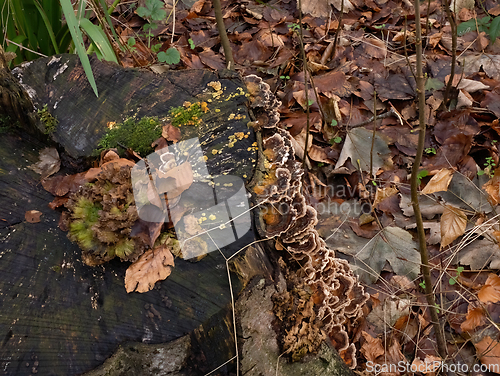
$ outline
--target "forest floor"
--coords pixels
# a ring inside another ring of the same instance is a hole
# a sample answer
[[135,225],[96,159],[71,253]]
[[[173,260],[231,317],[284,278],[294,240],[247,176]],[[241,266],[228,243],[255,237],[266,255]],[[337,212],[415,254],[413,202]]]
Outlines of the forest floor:
[[[242,1],[235,2],[222,1],[223,15],[237,69],[242,75],[257,74],[267,82],[280,101],[281,126],[287,128],[294,138],[297,157],[303,158],[308,126],[310,131],[306,179],[309,203],[318,210],[320,233],[339,257],[348,259],[371,295],[363,322],[352,340],[360,348],[357,371],[361,374],[403,375],[417,370],[416,374],[436,375],[440,364],[420,270],[420,258],[415,240],[415,223],[410,198],[409,178],[418,140],[418,118],[415,81],[415,18],[413,4],[408,0],[302,0],[303,17],[301,30],[296,2],[292,0]],[[422,2],[422,13],[427,131],[424,157],[420,173],[421,206],[424,217],[435,295],[446,336],[449,366],[472,375],[488,375],[487,369],[500,373],[500,262],[498,208],[500,197],[499,139],[500,135],[500,5],[494,0],[474,1],[456,0],[451,15],[457,26],[456,66],[448,108],[444,105],[446,84],[450,78],[452,58],[452,31],[446,9],[439,0]],[[217,29],[212,3],[208,0],[180,0],[173,11],[170,1],[164,8],[168,19],[157,21],[154,12],[155,0],[118,5],[112,16],[116,32],[128,49],[120,57],[121,64],[128,67],[148,67],[157,72],[167,69],[225,69],[226,65]],[[180,62],[167,66],[156,61],[174,47],[180,54]],[[305,90],[301,43],[312,77]],[[137,7],[149,9],[150,13],[139,12]]]

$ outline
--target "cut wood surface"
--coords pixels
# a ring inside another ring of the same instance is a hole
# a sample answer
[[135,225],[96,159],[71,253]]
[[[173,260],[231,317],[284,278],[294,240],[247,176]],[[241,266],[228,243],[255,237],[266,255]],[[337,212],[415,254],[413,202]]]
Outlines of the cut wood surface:
[[[189,333],[222,309],[228,306],[230,294],[225,261],[220,252],[212,252],[198,262],[175,260],[175,267],[167,280],[157,283],[153,290],[143,294],[126,292],[123,282],[128,263],[113,261],[102,266],[90,267],[81,262],[81,251],[58,227],[59,213],[46,206],[54,197],[42,188],[39,175],[26,167],[37,162],[39,151],[51,143],[42,136],[36,140],[18,127],[0,137],[0,301],[2,313],[0,317],[0,335],[3,339],[0,349],[0,368],[5,375],[75,375],[91,370],[103,362],[122,343],[129,341],[149,343],[167,342]],[[65,160],[63,149],[73,158],[89,156],[109,121],[120,121],[129,116],[166,116],[171,108],[193,100],[206,89],[209,82],[219,81],[227,94],[243,90],[239,78],[220,79],[216,73],[205,71],[175,71],[160,76],[133,69],[125,69],[91,59],[100,94],[99,99],[94,96],[76,56],[64,55],[30,62],[16,74],[38,109],[47,104],[52,115],[60,121],[54,137]],[[211,153],[212,149],[222,150],[234,132],[250,132],[246,125],[248,118],[244,94],[227,100],[208,102],[209,112],[201,125],[190,132],[185,127],[183,137],[198,136],[205,153],[214,157],[207,160],[208,170],[213,174],[224,173],[251,177],[255,150],[250,148],[255,139],[253,133],[235,146],[218,153]],[[251,230],[243,239],[223,249],[226,255],[234,253],[254,239]],[[42,213],[39,224],[25,222],[25,212],[36,209]],[[234,277],[233,288],[236,294],[242,286]],[[246,118],[228,120],[231,114],[243,114]],[[63,165],[59,174],[75,173]]]

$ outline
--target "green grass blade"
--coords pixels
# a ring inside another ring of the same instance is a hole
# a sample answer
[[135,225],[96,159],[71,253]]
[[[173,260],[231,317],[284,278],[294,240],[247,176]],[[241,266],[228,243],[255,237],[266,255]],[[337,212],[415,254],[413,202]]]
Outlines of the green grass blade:
[[124,48],[115,30],[110,17],[110,13],[111,13],[110,9],[108,9],[106,5],[105,0],[99,0],[102,8],[103,9],[106,20],[112,32],[114,38],[117,43],[123,52]]
[[71,43],[72,39],[71,35],[68,28],[67,24],[64,24],[57,34],[56,37],[57,42],[58,40],[59,50],[61,53],[68,52],[69,47]]
[[34,4],[39,12],[45,25],[46,30],[49,36],[52,43],[52,45],[56,54],[60,53],[52,27],[46,13],[38,1],[39,0],[35,0]]
[[101,27],[93,24],[91,21],[83,17],[80,21],[80,26],[87,34],[101,54],[105,60],[114,62],[118,63],[113,49],[107,37]]
[[45,12],[52,28],[54,34],[57,35],[62,27],[62,13],[60,5],[58,1],[52,0],[41,0],[41,5]]
[[89,60],[87,53],[86,55],[85,47],[83,43],[83,36],[79,27],[78,21],[75,16],[73,8],[70,0],[60,0],[62,8],[64,14],[77,52],[87,77],[92,88],[96,96],[98,96],[98,91]]

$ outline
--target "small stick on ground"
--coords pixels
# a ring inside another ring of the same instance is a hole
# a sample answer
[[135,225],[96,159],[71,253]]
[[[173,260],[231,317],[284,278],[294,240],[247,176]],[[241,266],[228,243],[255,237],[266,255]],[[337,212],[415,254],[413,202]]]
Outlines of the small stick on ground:
[[442,359],[447,358],[447,348],[443,329],[439,321],[438,311],[433,291],[430,268],[423,221],[419,205],[418,190],[418,175],[424,149],[426,125],[425,120],[425,80],[423,74],[422,59],[423,61],[422,42],[422,33],[420,21],[420,5],[419,0],[414,1],[415,12],[416,34],[416,76],[418,100],[419,118],[419,136],[416,156],[412,167],[411,182],[411,199],[416,221],[419,245],[419,250],[421,257],[421,269],[425,284],[425,293],[436,338],[437,344],[438,352]]
[[235,64],[229,40],[226,31],[223,18],[220,0],[213,0],[213,5],[215,13],[217,26],[224,51],[224,53],[226,60],[226,67],[230,70],[234,70]]

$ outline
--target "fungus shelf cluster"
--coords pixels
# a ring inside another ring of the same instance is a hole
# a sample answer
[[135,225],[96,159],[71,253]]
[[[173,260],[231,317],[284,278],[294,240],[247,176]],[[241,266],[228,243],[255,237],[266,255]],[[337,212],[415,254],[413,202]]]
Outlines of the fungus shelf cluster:
[[254,129],[262,134],[262,150],[256,175],[249,185],[258,206],[258,231],[263,238],[276,238],[277,248],[285,250],[290,257],[285,256],[279,261],[287,279],[287,291],[275,297],[274,311],[283,328],[282,339],[283,350],[290,354],[293,360],[297,360],[309,353],[314,353],[324,339],[329,338],[347,364],[352,368],[356,367],[355,346],[349,341],[348,330],[355,326],[362,313],[362,307],[369,297],[346,261],[335,257],[335,252],[328,248],[315,229],[317,222],[317,212],[312,206],[308,205],[302,191],[301,179],[304,173],[300,162],[296,161],[290,135],[286,130],[279,127],[279,114],[277,110],[280,104],[271,91],[269,86],[257,76],[253,75],[244,78],[249,94],[250,106],[255,117]]

